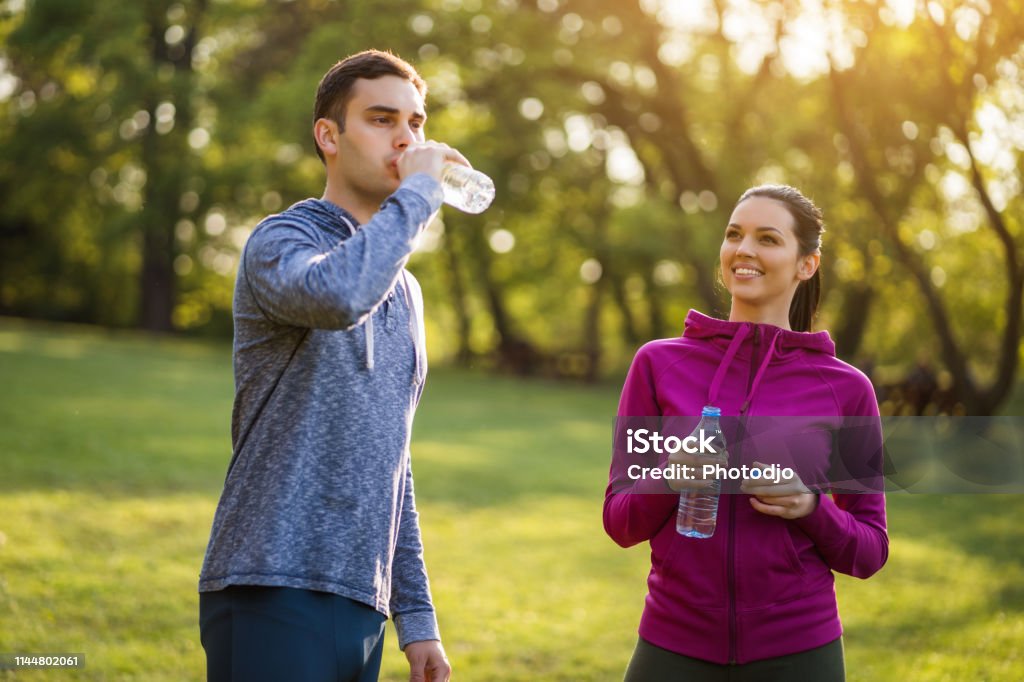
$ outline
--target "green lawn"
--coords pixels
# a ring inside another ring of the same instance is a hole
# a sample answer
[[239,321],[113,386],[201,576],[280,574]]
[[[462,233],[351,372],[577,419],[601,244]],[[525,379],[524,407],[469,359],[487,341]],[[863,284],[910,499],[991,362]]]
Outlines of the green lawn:
[[[204,657],[198,641],[196,579],[229,454],[230,349],[226,346],[0,320],[0,652],[81,652],[87,656],[84,670],[0,672],[0,679],[202,680]],[[571,386],[438,371],[430,379],[416,425],[414,459],[427,559],[446,646],[459,680],[617,680],[629,659],[645,588],[647,549],[621,550],[602,534],[600,512],[617,388]],[[1024,680],[1024,496],[890,496],[891,557],[885,569],[870,581],[838,578],[850,680]],[[385,680],[403,680],[405,662],[392,638],[385,654]]]

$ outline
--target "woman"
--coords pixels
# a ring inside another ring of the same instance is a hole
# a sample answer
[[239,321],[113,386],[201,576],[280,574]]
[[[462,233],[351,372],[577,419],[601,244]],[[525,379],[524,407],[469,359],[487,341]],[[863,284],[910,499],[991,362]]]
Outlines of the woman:
[[[881,434],[874,388],[862,373],[837,358],[828,332],[810,332],[820,293],[820,238],[824,231],[821,211],[795,188],[769,185],[749,189],[739,200],[726,227],[720,251],[721,277],[732,298],[727,322],[689,311],[683,337],[649,342],[636,353],[619,404],[620,430],[625,419],[697,416],[705,405],[720,407],[726,435],[729,468],[792,465],[793,479],[725,481],[718,507],[717,528],[710,539],[683,537],[675,528],[679,490],[702,488],[706,481],[627,477],[625,449],[617,442],[604,508],[605,531],[622,547],[650,541],[652,563],[637,644],[625,680],[812,680],[827,682],[845,679],[842,643],[832,570],[866,579],[882,567],[888,555],[884,496],[881,492]],[[697,465],[706,461],[680,451],[658,461],[663,472],[675,465]],[[770,439],[766,428],[749,426],[767,417],[786,434]],[[832,495],[814,493],[805,484],[831,481]],[[836,480],[853,481],[862,494],[836,491]],[[725,427],[729,418],[744,417],[734,430]],[[846,477],[835,477],[837,461],[844,463]]]

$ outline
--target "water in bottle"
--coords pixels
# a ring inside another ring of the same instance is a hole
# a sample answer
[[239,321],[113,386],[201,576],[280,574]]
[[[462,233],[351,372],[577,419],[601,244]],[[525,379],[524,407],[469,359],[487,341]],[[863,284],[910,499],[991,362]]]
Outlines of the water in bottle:
[[446,162],[443,168],[441,181],[445,203],[465,212],[476,214],[485,210],[492,202],[495,196],[495,188],[493,182],[487,175],[461,164],[450,162]]
[[[680,494],[677,515],[677,532],[683,536],[698,538],[710,538],[715,531],[721,482],[717,479],[709,486],[701,489],[683,490]],[[711,442],[716,456],[726,454],[726,445],[719,421],[721,411],[718,407],[706,406],[702,410],[701,419],[693,433],[700,442],[701,429],[706,439],[708,434],[714,434]],[[703,453],[710,457],[711,453]]]

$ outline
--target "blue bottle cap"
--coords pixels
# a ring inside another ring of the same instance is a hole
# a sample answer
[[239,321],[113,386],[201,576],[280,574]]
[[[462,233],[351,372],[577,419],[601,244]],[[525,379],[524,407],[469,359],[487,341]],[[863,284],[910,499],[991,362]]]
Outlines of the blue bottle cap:
[[702,409],[701,416],[710,416],[719,417],[721,414],[721,409],[717,407],[711,406],[704,406]]

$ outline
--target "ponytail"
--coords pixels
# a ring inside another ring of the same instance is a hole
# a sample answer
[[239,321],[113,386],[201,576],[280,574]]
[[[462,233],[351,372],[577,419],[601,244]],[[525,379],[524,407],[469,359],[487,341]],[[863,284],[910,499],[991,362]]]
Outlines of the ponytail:
[[810,279],[801,282],[797,288],[790,306],[789,315],[790,326],[793,331],[804,332],[811,331],[814,318],[819,304],[821,288],[820,271],[816,270]]

